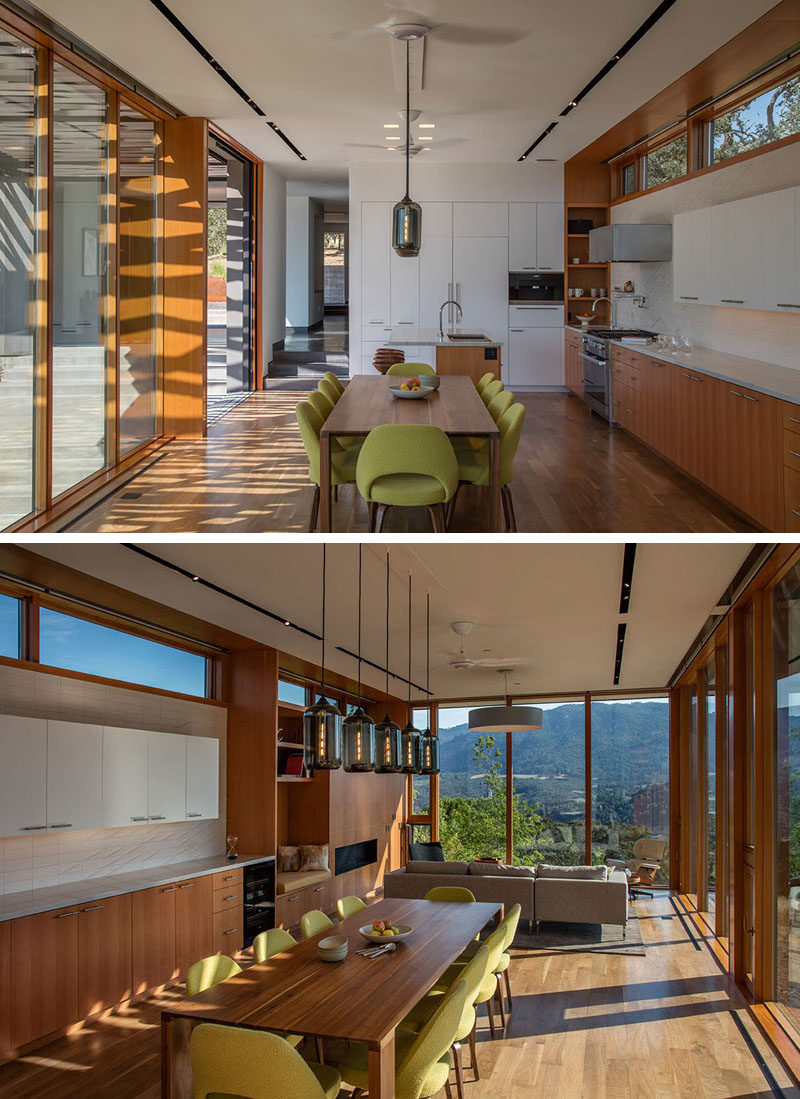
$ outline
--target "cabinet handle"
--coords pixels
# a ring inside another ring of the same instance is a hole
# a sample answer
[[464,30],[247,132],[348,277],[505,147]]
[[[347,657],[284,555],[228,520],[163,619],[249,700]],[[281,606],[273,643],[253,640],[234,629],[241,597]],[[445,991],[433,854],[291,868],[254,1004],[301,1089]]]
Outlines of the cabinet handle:
[[696,301],[699,300],[698,296],[689,296],[681,295],[680,300]]
[[745,304],[744,300],[740,299],[720,299],[721,303],[728,304]]
[[635,414],[635,410],[629,409],[630,408],[626,409],[626,410],[628,414]]
[[193,888],[195,883],[191,882],[193,883],[185,883],[180,885],[179,887],[181,890],[191,888]]
[[177,887],[167,887],[169,888],[164,888],[160,891],[164,894],[173,892],[177,891]]
[[790,450],[790,454],[795,457],[800,458],[800,454],[796,451],[792,450]]
[[689,374],[684,374],[682,375],[685,379],[697,382],[701,382],[703,380]]
[[227,936],[228,935],[235,934],[237,930],[236,928],[232,928],[234,929],[227,930],[223,933]]
[[72,911],[63,913],[57,915],[55,919],[60,919],[67,918],[72,916],[76,916],[79,914],[77,909]]
[[223,877],[223,881],[233,881],[237,880],[235,875],[231,875]]
[[800,511],[796,510],[797,509],[790,508],[791,513],[799,518],[800,518]]
[[413,326],[415,322],[413,321],[398,321],[394,323],[399,326],[400,325],[402,325]]
[[19,830],[23,831],[27,831],[46,830],[47,825],[43,825],[31,826],[24,826]]
[[789,422],[800,424],[800,419],[791,417],[789,417]]
[[60,829],[72,827],[71,823],[61,822],[63,823],[54,823],[47,826],[52,829]]
[[90,912],[103,909],[104,906],[101,904],[83,908],[82,913]]
[[800,304],[788,303],[776,303],[776,308],[781,308],[800,309]]
[[201,817],[203,813],[197,812],[187,812],[187,817],[192,818]]
[[131,822],[143,822],[148,820],[148,816],[134,816],[130,818]]
[[156,821],[165,819],[165,815],[151,815],[150,817],[149,815],[149,820]]
[[237,895],[233,894],[235,895],[230,895],[223,898],[223,902],[226,902],[232,900],[237,899]]
[[372,325],[377,325],[386,323],[382,320],[370,320],[368,323]]
[[522,329],[511,329],[508,331],[515,333],[522,333],[526,330]]
[[744,399],[754,403],[758,403],[758,398],[753,397],[743,393],[731,389],[729,392],[736,397]]

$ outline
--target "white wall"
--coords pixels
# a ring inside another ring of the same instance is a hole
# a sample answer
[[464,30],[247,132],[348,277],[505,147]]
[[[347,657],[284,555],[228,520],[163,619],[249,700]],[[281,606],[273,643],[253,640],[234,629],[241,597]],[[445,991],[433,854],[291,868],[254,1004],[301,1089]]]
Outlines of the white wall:
[[307,328],[323,319],[324,314],[322,233],[323,227],[323,212],[320,203],[307,196],[289,195],[286,200],[286,325],[297,328]]
[[[678,325],[697,345],[800,370],[800,317],[780,313],[673,302],[673,271],[671,263],[637,264],[612,264],[611,285],[621,287],[628,278],[634,281],[636,292],[645,295],[647,303],[644,309],[633,306],[629,300],[621,299],[617,307],[618,323],[672,334]],[[800,146],[790,145],[621,204],[612,208],[612,221],[616,223],[669,223],[675,214],[752,196],[800,184]]]
[[149,867],[223,854],[225,850],[226,820],[226,746],[227,712],[226,708],[4,665],[0,670],[0,713],[194,735],[214,735],[220,739],[220,817],[216,820],[81,831],[67,834],[0,838],[0,894],[53,886],[61,883],[136,871]]
[[286,180],[265,164],[263,170],[262,237],[262,282],[261,295],[264,374],[271,359],[274,345],[283,341],[285,330],[286,300]]

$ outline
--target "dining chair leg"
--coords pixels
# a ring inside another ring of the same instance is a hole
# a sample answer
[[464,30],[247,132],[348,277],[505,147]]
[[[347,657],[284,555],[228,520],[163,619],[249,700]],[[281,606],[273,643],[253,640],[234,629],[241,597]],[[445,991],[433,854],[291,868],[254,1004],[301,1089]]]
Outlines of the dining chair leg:
[[501,1021],[501,1028],[505,1030],[506,1024],[506,1019],[502,983],[500,976],[497,974],[496,985],[495,998],[497,1002]]
[[324,1049],[322,1039],[316,1036],[315,1041],[317,1059],[320,1064],[324,1064]]
[[317,529],[320,503],[320,489],[319,485],[315,485],[314,494],[309,525],[309,533],[315,533]]
[[517,533],[517,526],[513,503],[513,498],[511,493],[510,486],[506,484],[502,487],[501,494],[507,509],[508,521],[508,528],[511,533]]
[[381,509],[379,511],[379,516],[377,526],[377,532],[383,532],[383,525],[387,514],[390,509],[390,505],[381,505]]
[[369,511],[369,529],[370,533],[374,533],[378,506],[375,502],[370,501],[368,505]]
[[427,507],[431,520],[432,526],[433,533],[441,533],[442,530],[439,513],[437,509],[437,505],[432,505]]
[[477,1018],[469,1035],[469,1041],[471,1060],[471,1066],[475,1080],[480,1080],[477,1057],[476,1046],[476,1038]]
[[504,972],[504,978],[509,1014],[511,1011],[513,1006],[510,985],[509,972],[508,967]]
[[447,506],[447,521],[448,525],[451,522],[459,492],[462,484],[459,482],[453,495]]
[[495,1036],[495,1026],[493,1004],[493,997],[490,997],[486,1002],[487,1011],[490,1033],[493,1039]]
[[439,507],[441,518],[441,524],[443,532],[447,532],[449,525],[447,514],[447,506],[443,503],[437,506]]
[[352,1099],[360,1099],[360,1097],[367,1094],[363,1089],[357,1088],[352,1091]]
[[451,1048],[453,1056],[453,1060],[455,1072],[458,1099],[463,1099],[463,1071],[461,1043],[456,1041]]
[[452,1099],[452,1091],[451,1086],[448,1079],[445,1083],[445,1092],[448,1099]]
[[334,488],[334,502],[338,502],[339,485],[335,485]]

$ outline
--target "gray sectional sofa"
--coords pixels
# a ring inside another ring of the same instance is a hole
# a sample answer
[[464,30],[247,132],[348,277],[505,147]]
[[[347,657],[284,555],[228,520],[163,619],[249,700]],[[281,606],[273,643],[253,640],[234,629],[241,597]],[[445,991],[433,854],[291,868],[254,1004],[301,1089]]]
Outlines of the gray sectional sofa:
[[627,921],[628,887],[625,873],[603,867],[563,867],[543,865],[536,867],[510,867],[488,863],[411,861],[405,866],[384,876],[384,896],[422,899],[432,887],[440,885],[454,885],[468,888],[479,901],[501,902],[507,910],[516,903],[521,904],[521,920],[599,924],[617,924],[625,928]]

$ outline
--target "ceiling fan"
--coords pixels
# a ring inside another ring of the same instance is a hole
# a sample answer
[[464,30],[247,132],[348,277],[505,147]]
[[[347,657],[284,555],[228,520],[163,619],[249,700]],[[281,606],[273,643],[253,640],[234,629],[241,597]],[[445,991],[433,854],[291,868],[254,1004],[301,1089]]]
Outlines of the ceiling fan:
[[452,631],[461,639],[459,654],[448,653],[444,655],[451,657],[447,664],[449,668],[458,671],[469,670],[474,668],[503,669],[510,670],[530,662],[524,657],[514,656],[472,658],[465,653],[465,639],[474,628],[474,623],[470,621],[456,621],[451,624]]
[[342,39],[361,37],[374,34],[381,34],[406,27],[411,28],[424,26],[441,41],[463,46],[502,46],[511,45],[529,35],[531,30],[496,27],[489,24],[482,26],[457,25],[437,23],[431,18],[431,13],[435,10],[436,4],[432,2],[425,5],[430,13],[407,9],[396,9],[389,3],[383,4],[391,13],[386,20],[358,30],[342,30],[331,33],[330,37]]

